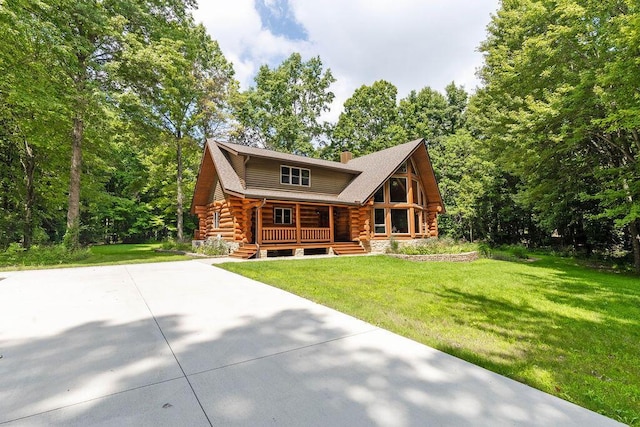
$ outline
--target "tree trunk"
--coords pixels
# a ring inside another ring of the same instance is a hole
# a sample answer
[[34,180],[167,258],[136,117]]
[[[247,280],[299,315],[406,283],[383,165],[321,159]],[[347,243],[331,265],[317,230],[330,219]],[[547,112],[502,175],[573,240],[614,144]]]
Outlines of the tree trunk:
[[82,147],[84,124],[81,110],[77,111],[73,120],[72,141],[72,148],[68,205],[67,219],[66,242],[68,247],[73,248],[77,248],[79,244],[79,232],[80,200],[82,153]]
[[634,220],[630,222],[629,227],[630,232],[632,241],[633,254],[634,260],[634,265],[636,273],[640,274],[640,229],[638,220]]
[[25,154],[22,164],[25,175],[25,182],[26,190],[24,206],[23,241],[23,249],[29,249],[32,243],[33,233],[33,207],[35,200],[34,175],[35,171],[35,156],[31,147],[26,139],[24,140]]
[[176,138],[177,154],[177,220],[177,239],[180,243],[184,240],[183,231],[183,202],[182,179],[183,168],[182,161],[182,155],[181,134],[179,131]]

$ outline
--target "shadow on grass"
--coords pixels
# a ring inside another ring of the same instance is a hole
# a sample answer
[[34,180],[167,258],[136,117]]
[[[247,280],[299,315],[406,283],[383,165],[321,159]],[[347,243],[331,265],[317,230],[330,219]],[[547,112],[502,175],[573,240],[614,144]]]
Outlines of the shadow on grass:
[[628,287],[628,278],[620,279],[605,273],[551,267],[547,264],[537,266],[544,268],[544,274],[535,274],[535,264],[531,273],[519,273],[520,281],[529,285],[521,290],[532,293],[504,299],[489,292],[482,293],[444,287],[436,294],[451,306],[462,305],[458,310],[451,310],[451,318],[460,324],[496,337],[508,345],[501,350],[475,349],[472,342],[464,346],[446,344],[438,348],[449,353],[590,408],[612,414],[625,423],[635,425],[640,422],[640,409],[632,403],[640,400],[640,289]]

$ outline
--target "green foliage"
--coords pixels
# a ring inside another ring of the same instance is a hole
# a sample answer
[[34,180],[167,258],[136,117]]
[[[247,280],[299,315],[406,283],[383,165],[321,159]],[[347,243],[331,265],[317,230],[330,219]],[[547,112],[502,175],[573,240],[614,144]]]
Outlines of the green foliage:
[[518,259],[529,259],[529,251],[525,246],[521,245],[514,244],[512,245],[503,245],[497,248],[498,251],[505,252],[510,255]]
[[404,246],[399,252],[408,255],[421,255],[444,254],[456,254],[470,252],[478,250],[478,245],[476,244],[462,241],[457,241],[450,238],[431,238],[417,244]]
[[400,249],[399,242],[392,236],[389,241],[389,246],[387,249],[387,253],[391,253],[394,254],[399,253]]
[[54,265],[61,265],[75,262],[89,258],[89,249],[82,249],[70,250],[64,245],[54,245],[46,246],[34,245],[28,250],[23,249],[18,243],[11,243],[4,252],[0,252],[0,267],[24,267]]
[[199,246],[196,251],[196,253],[212,256],[217,256],[228,255],[230,251],[229,246],[224,240],[218,239],[212,240],[214,241],[209,241],[204,245]]
[[626,227],[628,247],[634,248],[636,268],[640,271],[640,186],[638,113],[637,92],[639,74],[635,60],[638,55],[637,24],[640,20],[640,10],[636,2],[626,1],[606,2],[550,1],[529,0],[522,2],[505,2],[489,27],[489,36],[480,49],[485,53],[485,65],[480,72],[486,84],[474,101],[481,118],[478,123],[496,157],[505,170],[521,179],[519,197],[522,205],[531,209],[537,223],[545,230],[555,229],[578,245],[590,241],[602,242],[607,236],[615,236],[614,228]]
[[[13,0],[0,6],[0,141],[0,249],[20,240],[26,248],[31,243],[64,241],[72,247],[91,242],[142,241],[175,233],[178,214],[177,159],[175,135],[182,135],[183,198],[192,192],[202,147],[197,142],[203,135],[212,136],[221,130],[228,113],[226,99],[235,86],[232,68],[202,26],[195,25],[189,11],[194,1],[164,0],[162,6],[138,0],[110,1],[89,5],[82,2]],[[70,160],[73,146],[81,161],[75,170],[82,171],[81,178],[70,186]],[[77,208],[79,212],[77,228],[65,232],[67,214]],[[183,226],[188,233],[194,228],[193,219],[187,218]],[[80,199],[70,208],[69,190]],[[72,129],[78,137],[71,143]]]
[[331,135],[331,144],[324,149],[323,157],[337,160],[342,151],[349,151],[357,157],[387,148],[408,141],[407,134],[400,124],[396,96],[397,98],[397,88],[392,84],[383,80],[374,82],[372,86],[364,85],[357,89],[351,97],[345,101],[344,109]]
[[191,252],[192,248],[192,247],[191,243],[181,242],[179,242],[173,239],[169,239],[164,241],[161,243],[161,248],[165,250],[169,250],[182,251]]
[[328,124],[319,122],[320,115],[327,110],[335,95],[328,89],[335,80],[329,69],[323,71],[322,62],[318,56],[303,63],[300,53],[294,53],[273,70],[266,65],[261,67],[255,79],[256,86],[238,94],[234,101],[234,115],[239,125],[234,136],[235,141],[248,145],[258,145],[274,150],[304,155],[311,155],[316,151],[312,143],[325,134]]

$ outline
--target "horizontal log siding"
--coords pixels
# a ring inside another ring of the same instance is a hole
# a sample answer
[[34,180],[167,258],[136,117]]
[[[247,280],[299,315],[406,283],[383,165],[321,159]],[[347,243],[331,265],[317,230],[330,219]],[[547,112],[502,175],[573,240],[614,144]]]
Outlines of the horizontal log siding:
[[263,188],[307,192],[330,194],[338,195],[350,181],[352,175],[340,172],[312,166],[313,167],[298,166],[310,170],[310,178],[311,186],[307,187],[294,185],[285,185],[280,183],[280,166],[284,165],[297,167],[298,165],[291,163],[285,163],[269,159],[257,158],[251,158],[246,165],[246,186],[252,188]]
[[371,219],[371,206],[365,206],[357,208],[350,208],[350,230],[351,240],[365,241],[370,239],[371,235],[370,219]]
[[[234,197],[229,197],[228,199],[216,200],[204,206],[196,206],[195,211],[199,220],[199,228],[195,234],[198,239],[215,238],[219,235],[223,240],[230,241],[246,242],[251,241],[251,219],[256,201],[241,199]],[[214,212],[220,212],[220,226],[216,228],[214,222]]]
[[301,227],[307,227],[312,228],[320,226],[319,221],[320,217],[316,212],[318,208],[311,206],[300,206]]

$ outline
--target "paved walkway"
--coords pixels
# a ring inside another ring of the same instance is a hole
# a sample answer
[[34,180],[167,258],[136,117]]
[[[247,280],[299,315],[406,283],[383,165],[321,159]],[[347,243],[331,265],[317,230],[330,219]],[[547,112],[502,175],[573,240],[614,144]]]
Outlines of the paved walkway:
[[196,261],[2,273],[0,275],[0,348],[0,424],[14,426],[91,426],[225,426],[229,425],[358,426],[461,425],[614,426],[614,421],[432,349],[291,294]]

